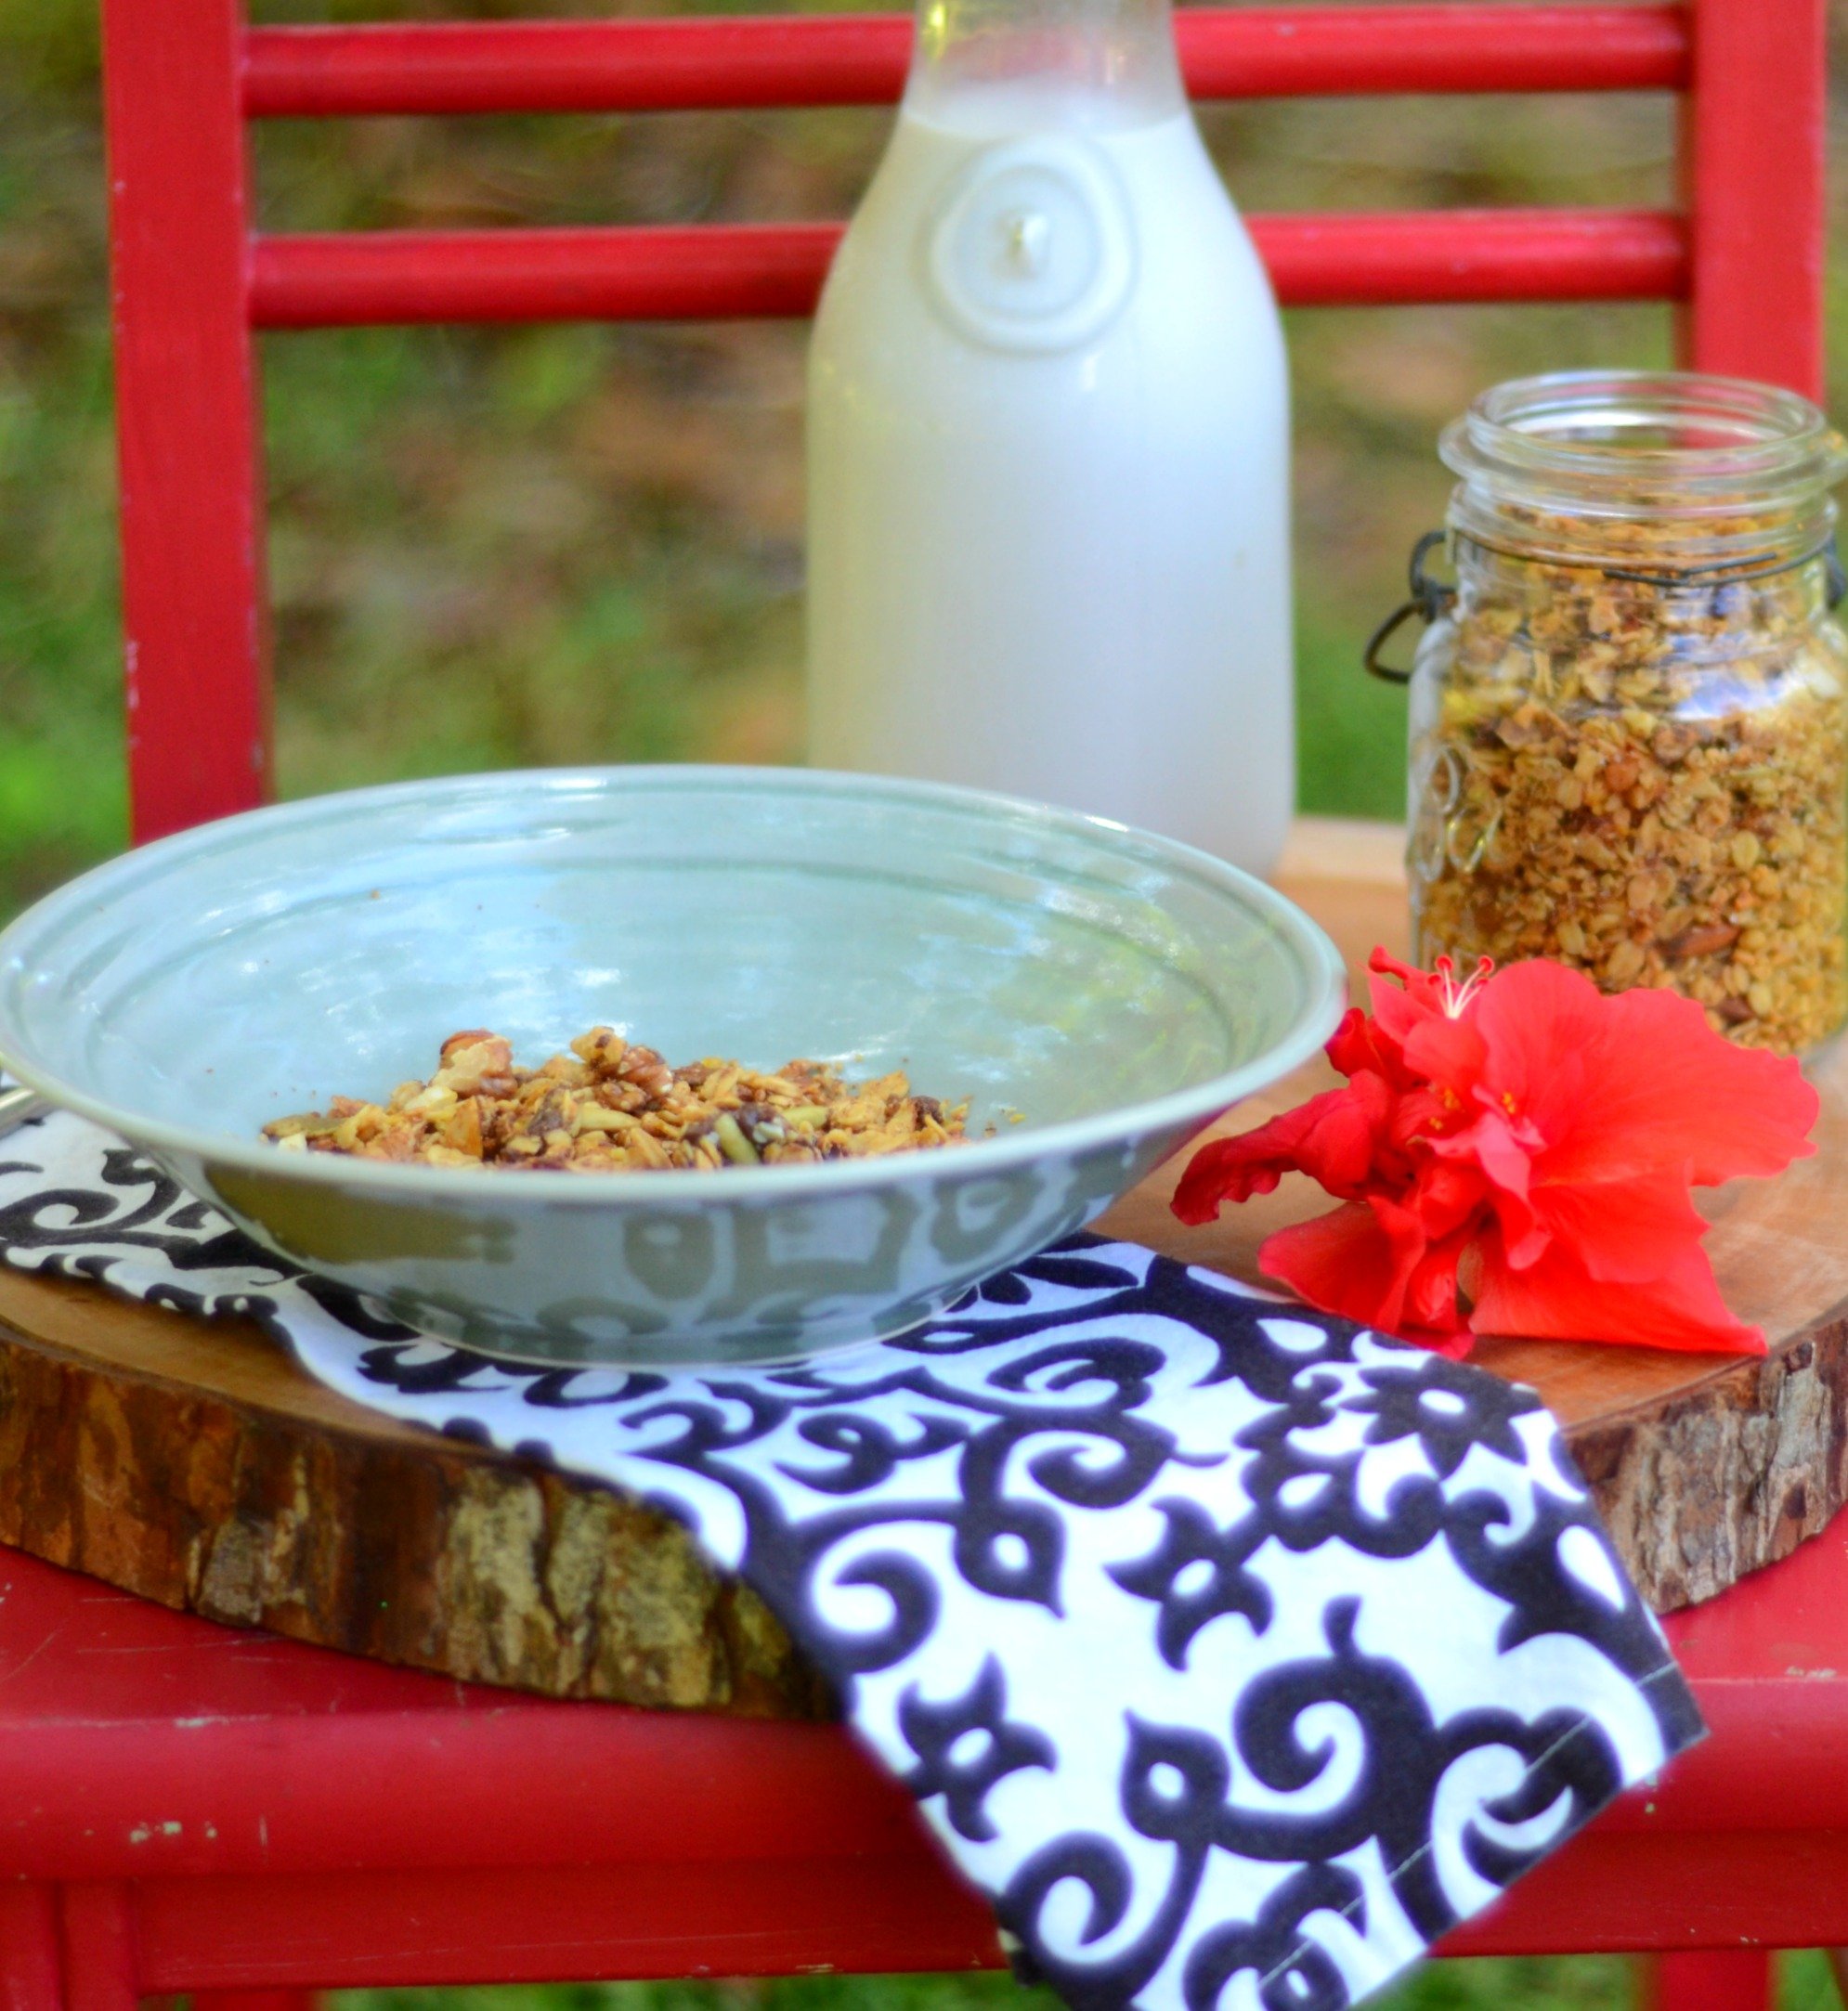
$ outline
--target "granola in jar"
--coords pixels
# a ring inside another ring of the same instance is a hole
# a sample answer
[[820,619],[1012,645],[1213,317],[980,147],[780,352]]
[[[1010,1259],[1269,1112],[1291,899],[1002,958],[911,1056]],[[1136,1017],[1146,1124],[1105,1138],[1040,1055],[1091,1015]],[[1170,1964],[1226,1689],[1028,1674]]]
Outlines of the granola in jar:
[[1830,612],[1833,507],[1826,492],[1842,468],[1842,446],[1806,401],[1770,388],[1696,376],[1614,373],[1531,380],[1488,394],[1444,438],[1444,458],[1462,476],[1449,516],[1457,587],[1421,643],[1412,679],[1409,872],[1416,961],[1550,957],[1584,971],[1608,992],[1640,984],[1671,987],[1701,1004],[1711,1025],[1745,1044],[1801,1053],[1848,1019],[1848,646]]

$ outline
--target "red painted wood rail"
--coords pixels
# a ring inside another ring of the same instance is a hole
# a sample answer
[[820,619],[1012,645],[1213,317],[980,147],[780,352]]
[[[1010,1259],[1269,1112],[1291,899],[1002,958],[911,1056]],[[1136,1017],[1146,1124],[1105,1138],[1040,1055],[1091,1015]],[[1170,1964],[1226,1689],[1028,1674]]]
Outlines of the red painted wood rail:
[[[9,2011],[127,2011],[134,1994],[547,1979],[954,1969],[998,1965],[992,1917],[942,1858],[905,1796],[842,1730],[567,1704],[468,1687],[176,1615],[14,1552],[0,1551],[0,2000]],[[1848,1942],[1848,1539],[1836,1534],[1667,1624],[1714,1736],[1612,1810],[1444,1945],[1446,1953],[1668,1949],[1684,1958],[1684,1978],[1730,1986],[1709,2011],[1739,2011],[1763,1996],[1763,1947]],[[1698,1951],[1732,1951],[1717,1967],[1699,1967]]]
[[[805,224],[267,236],[254,243],[250,272],[250,317],[258,329],[308,328],[378,323],[802,317],[813,311],[842,226]],[[1249,224],[1281,299],[1289,305],[1480,301],[1537,298],[1659,299],[1683,293],[1688,267],[1685,227],[1677,215],[1618,209],[1252,217]]]
[[[242,105],[249,117],[703,110],[895,102],[903,84],[913,32],[908,14],[550,22],[436,23],[252,29],[245,41]],[[1679,6],[1467,5],[1189,8],[1177,18],[1177,34],[1188,88],[1196,98],[1467,92],[1683,89],[1688,84],[1692,42],[1687,17]]]

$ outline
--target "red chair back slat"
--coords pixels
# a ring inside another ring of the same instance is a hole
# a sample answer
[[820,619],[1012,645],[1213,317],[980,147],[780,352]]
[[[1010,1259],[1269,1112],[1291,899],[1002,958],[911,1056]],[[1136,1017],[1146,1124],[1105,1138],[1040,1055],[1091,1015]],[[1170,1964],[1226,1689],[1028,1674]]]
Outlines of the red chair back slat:
[[[251,229],[244,123],[253,117],[715,109],[891,101],[903,84],[910,28],[897,16],[247,29],[238,0],[104,0],[132,790],[137,839],[260,803],[269,784],[262,517],[253,330],[400,321],[793,316],[812,309],[839,227],[823,225],[255,237]],[[1537,210],[1258,217],[1253,227],[1282,298],[1295,305],[1532,299],[1661,299],[1680,305],[1682,354],[1697,367],[1822,390],[1824,0],[1691,0],[1690,6],[1467,4],[1215,8],[1183,11],[1178,31],[1189,87],[1203,98],[1417,92],[1672,89],[1682,93],[1683,211]]]
[[[734,318],[807,316],[813,309],[842,226],[806,224],[263,236],[253,246],[251,319],[260,329],[426,323]],[[1246,219],[1284,305],[1529,300],[1542,298],[1658,300],[1682,296],[1687,280],[1686,227],[1677,213],[1582,209],[1255,216]]]
[[1683,357],[1693,368],[1787,384],[1820,400],[1824,388],[1824,316],[1826,73],[1824,0],[1698,0],[1693,68],[1682,122],[1682,181],[1692,234],[1690,277],[1680,330]]
[[240,92],[242,25],[238,0],[191,0],[151,7],[142,0],[104,0],[105,85],[125,646],[127,734],[134,836],[141,839],[262,802],[270,791],[267,607],[256,373],[248,303],[250,211]]
[[[243,108],[251,118],[524,112],[619,112],[885,103],[900,96],[911,47],[911,18],[897,14],[605,21],[427,23],[254,29],[246,38]],[[1691,37],[1683,9],[1665,6],[1442,6],[1188,9],[1176,25],[1188,89],[1198,99],[1399,93],[1680,89],[1687,81]]]

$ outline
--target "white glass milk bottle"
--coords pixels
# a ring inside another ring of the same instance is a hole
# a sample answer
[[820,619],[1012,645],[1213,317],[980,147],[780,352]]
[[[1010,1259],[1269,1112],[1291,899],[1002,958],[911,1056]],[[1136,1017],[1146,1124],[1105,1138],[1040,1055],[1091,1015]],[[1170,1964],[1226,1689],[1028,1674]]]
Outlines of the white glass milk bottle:
[[1179,81],[1167,0],[922,0],[913,68],[891,143],[834,263],[813,336],[809,416],[809,737],[814,765],[935,778],[1036,797],[1162,831],[1261,872],[1281,849],[1294,796],[1285,362],[1279,318],[1264,270],[1202,143]]

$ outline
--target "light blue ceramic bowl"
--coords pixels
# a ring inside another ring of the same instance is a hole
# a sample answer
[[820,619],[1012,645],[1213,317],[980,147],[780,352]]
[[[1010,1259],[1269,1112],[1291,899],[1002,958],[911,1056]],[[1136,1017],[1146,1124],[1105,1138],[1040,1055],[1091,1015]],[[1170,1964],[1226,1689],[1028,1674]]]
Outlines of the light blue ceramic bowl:
[[[368,1292],[405,1321],[481,1348],[555,1362],[706,1363],[788,1357],[903,1330],[940,1310],[970,1284],[1087,1223],[1205,1122],[1309,1057],[1335,1025],[1345,989],[1334,946],[1292,903],[1232,867],[1178,845],[1061,811],[950,788],[810,772],[647,767],[467,776],[319,798],[208,824],[111,862],[45,899],[0,936],[0,1057],[30,1084],[123,1135],[276,1252]],[[974,1099],[970,1129],[996,1135],[961,1148],[805,1167],[584,1176],[480,1173],[277,1152],[257,1136],[267,1119],[429,1074],[439,1040],[459,1027],[493,1026],[532,1064],[602,1021],[681,1060],[715,1054],[769,1067],[803,1055],[869,1073],[903,1065],[920,1092]]]

